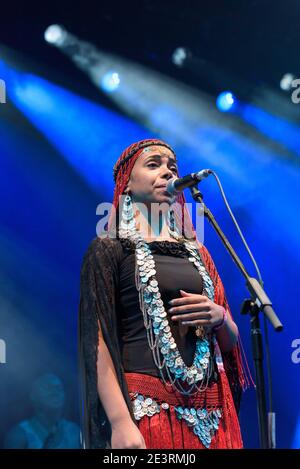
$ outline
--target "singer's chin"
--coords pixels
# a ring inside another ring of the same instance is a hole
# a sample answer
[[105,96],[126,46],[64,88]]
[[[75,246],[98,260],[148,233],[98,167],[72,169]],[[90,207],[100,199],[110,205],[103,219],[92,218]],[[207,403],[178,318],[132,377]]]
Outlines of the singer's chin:
[[157,191],[156,194],[157,192],[157,197],[161,198],[165,198],[166,200],[166,198],[171,199],[173,198],[173,194],[172,196],[165,188],[157,188],[156,191]]
[[169,203],[167,204],[171,205],[175,200],[175,197],[167,192],[166,192],[160,197],[159,198],[161,202]]

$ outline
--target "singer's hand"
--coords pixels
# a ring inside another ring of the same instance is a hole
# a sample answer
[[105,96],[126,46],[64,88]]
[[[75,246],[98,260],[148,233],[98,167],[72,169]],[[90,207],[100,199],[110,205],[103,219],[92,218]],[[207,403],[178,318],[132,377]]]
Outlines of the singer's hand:
[[171,316],[172,321],[177,321],[183,325],[198,326],[204,326],[210,328],[210,329],[216,327],[222,323],[224,314],[224,308],[211,301],[210,299],[203,295],[189,293],[182,290],[180,290],[182,297],[171,300],[169,303],[171,307],[168,311]]

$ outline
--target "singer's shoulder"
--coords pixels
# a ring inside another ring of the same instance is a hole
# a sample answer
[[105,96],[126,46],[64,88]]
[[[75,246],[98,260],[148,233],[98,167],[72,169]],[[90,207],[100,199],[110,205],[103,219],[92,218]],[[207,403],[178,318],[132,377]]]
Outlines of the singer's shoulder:
[[84,256],[84,260],[90,259],[89,260],[97,258],[102,260],[108,257],[112,262],[114,258],[119,258],[122,252],[122,247],[119,238],[114,238],[107,236],[98,236],[91,240],[85,252]]
[[194,245],[200,249],[203,249],[204,247],[204,245],[197,239],[196,238],[193,242]]
[[200,252],[205,259],[211,258],[211,255],[209,251],[205,246],[204,244],[198,241],[197,242],[198,248]]

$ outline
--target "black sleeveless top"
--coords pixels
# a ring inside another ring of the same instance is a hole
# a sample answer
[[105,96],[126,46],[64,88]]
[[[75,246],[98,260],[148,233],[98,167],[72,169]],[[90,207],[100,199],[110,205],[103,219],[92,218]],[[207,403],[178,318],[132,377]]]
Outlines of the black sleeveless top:
[[[124,371],[148,374],[154,376],[160,376],[159,371],[155,365],[148,343],[146,331],[143,320],[143,314],[140,308],[138,294],[135,284],[135,246],[129,239],[120,239],[124,254],[119,270],[118,315],[120,344]],[[154,241],[148,243],[154,258],[156,266],[156,276],[163,303],[166,311],[171,307],[167,302],[172,299],[182,297],[179,290],[184,290],[190,293],[203,294],[203,283],[202,278],[195,266],[188,260],[189,254],[183,243],[168,241]],[[182,357],[187,366],[191,366],[194,358],[196,337],[194,329],[190,327],[184,342],[175,339],[178,334],[178,324],[169,319],[170,327]]]

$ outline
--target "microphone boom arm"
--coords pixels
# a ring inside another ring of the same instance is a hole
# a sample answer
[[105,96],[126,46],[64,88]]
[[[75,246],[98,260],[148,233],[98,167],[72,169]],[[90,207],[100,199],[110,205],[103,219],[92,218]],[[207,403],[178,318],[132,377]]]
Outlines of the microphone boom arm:
[[275,430],[272,426],[274,414],[269,414],[270,424],[268,429],[263,364],[262,334],[259,321],[259,311],[262,311],[277,332],[282,331],[283,326],[272,307],[272,303],[257,279],[250,277],[242,262],[231,245],[215,219],[212,213],[206,206],[203,201],[203,196],[197,186],[192,186],[190,189],[193,199],[202,204],[205,216],[213,227],[216,232],[235,263],[246,280],[246,285],[252,299],[245,300],[242,307],[242,314],[246,314],[250,313],[251,319],[251,329],[252,351],[255,369],[257,404],[257,408],[259,427],[260,446],[264,449],[276,447],[273,438]]

